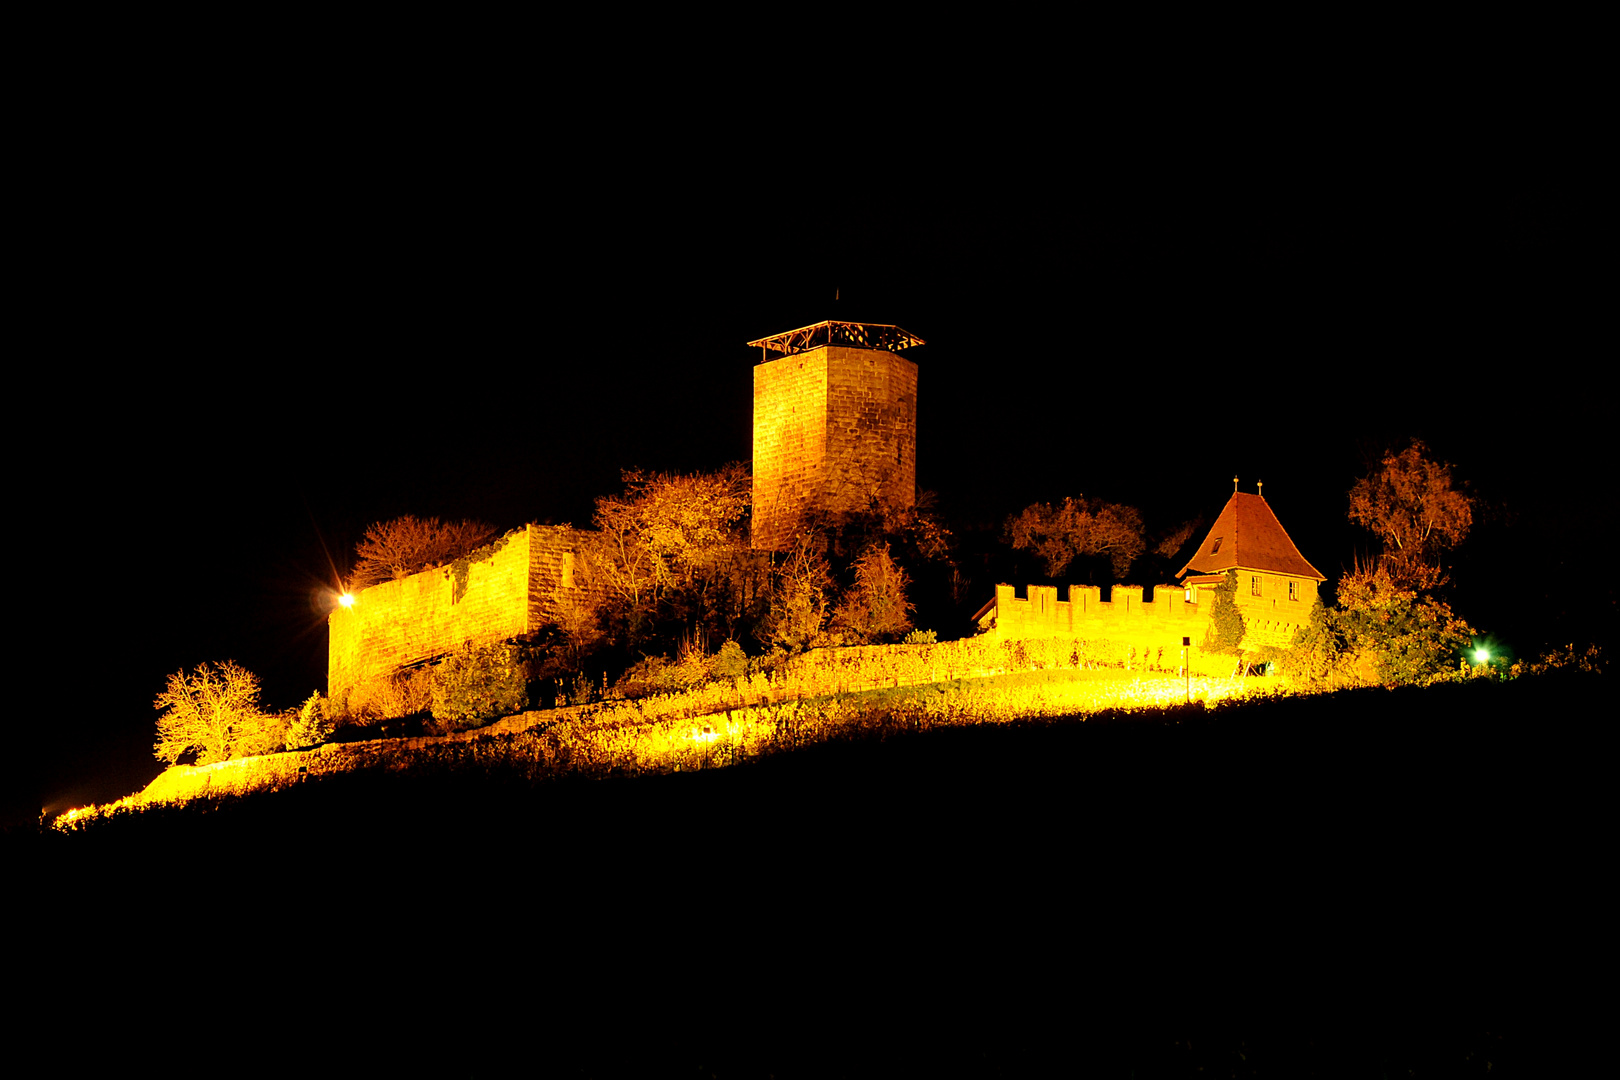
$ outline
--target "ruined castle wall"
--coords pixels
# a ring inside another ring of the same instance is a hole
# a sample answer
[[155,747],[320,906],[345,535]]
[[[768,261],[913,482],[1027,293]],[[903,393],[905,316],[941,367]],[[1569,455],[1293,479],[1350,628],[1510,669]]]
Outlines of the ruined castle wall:
[[444,655],[465,642],[490,642],[520,635],[530,631],[530,531],[526,529],[509,533],[490,556],[467,564],[463,587],[459,587],[454,566],[436,568],[402,579],[380,583],[360,591],[352,608],[336,608],[329,617],[328,695],[333,697],[404,668]]
[[823,346],[754,367],[753,500],[753,545],[770,551],[783,548],[808,517],[818,512],[835,513],[865,509],[874,498],[891,508],[908,507],[915,503],[917,416],[917,366],[890,352],[839,346]]
[[552,623],[567,624],[569,620],[591,613],[605,596],[604,584],[595,569],[596,534],[566,526],[531,525],[528,530],[530,556],[528,620],[530,630]]

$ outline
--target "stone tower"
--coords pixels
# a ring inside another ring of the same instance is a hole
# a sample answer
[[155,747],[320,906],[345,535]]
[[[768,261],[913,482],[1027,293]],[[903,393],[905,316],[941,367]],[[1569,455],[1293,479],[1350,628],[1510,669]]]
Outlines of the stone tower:
[[828,321],[748,343],[761,348],[761,360],[754,369],[752,543],[755,548],[780,551],[806,522],[877,505],[891,509],[911,507],[916,499],[917,366],[896,354],[924,341],[896,326]]

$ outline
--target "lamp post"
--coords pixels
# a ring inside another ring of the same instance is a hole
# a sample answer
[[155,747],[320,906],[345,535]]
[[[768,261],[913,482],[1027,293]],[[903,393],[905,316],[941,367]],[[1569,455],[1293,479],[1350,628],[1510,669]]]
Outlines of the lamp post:
[[1186,700],[1190,704],[1190,636],[1182,636],[1182,663],[1186,684]]

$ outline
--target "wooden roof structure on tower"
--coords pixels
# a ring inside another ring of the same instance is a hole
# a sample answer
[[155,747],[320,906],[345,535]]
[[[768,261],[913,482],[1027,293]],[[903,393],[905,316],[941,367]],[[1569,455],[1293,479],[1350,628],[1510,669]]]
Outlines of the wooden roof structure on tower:
[[1176,576],[1178,580],[1192,571],[1202,574],[1218,574],[1237,568],[1326,580],[1302,555],[1262,496],[1235,491],[1193,556]]
[[758,346],[762,351],[762,363],[769,359],[768,351],[789,355],[823,346],[838,345],[897,352],[912,346],[925,344],[924,340],[895,325],[830,320],[748,342],[749,347]]

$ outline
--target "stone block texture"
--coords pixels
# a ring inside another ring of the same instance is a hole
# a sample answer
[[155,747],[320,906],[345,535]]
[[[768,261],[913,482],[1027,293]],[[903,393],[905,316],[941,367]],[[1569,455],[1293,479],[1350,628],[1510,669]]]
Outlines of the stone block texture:
[[917,425],[917,365],[887,351],[840,346],[823,346],[756,365],[754,371],[753,479],[752,542],[757,549],[778,550],[788,546],[796,532],[814,517],[868,509],[874,502],[894,510],[915,504]]
[[329,617],[328,696],[334,696],[443,656],[467,642],[486,643],[518,637],[557,621],[567,606],[591,603],[601,594],[590,571],[587,537],[571,527],[530,525],[506,535],[492,554],[467,563],[463,588],[458,588],[454,565],[435,568],[401,579],[381,583],[359,592],[354,607],[335,609]]
[[[1104,638],[1156,651],[1179,649],[1182,636],[1192,637],[1195,647],[1203,643],[1214,598],[1212,590],[1193,589],[1193,602],[1187,602],[1185,588],[1168,584],[1153,589],[1152,599],[1145,599],[1142,586],[1112,585],[1109,601],[1102,601],[1100,586],[1069,585],[1067,600],[1059,600],[1057,586],[1028,585],[1025,597],[1019,597],[1014,586],[1001,583],[996,590],[996,636],[1003,641],[1048,637]],[[1253,650],[1266,646],[1287,647],[1297,629],[1306,624],[1318,584],[1312,579],[1246,572],[1241,573],[1237,606],[1245,621],[1244,649]],[[1289,582],[1294,582],[1293,599],[1289,598]]]

